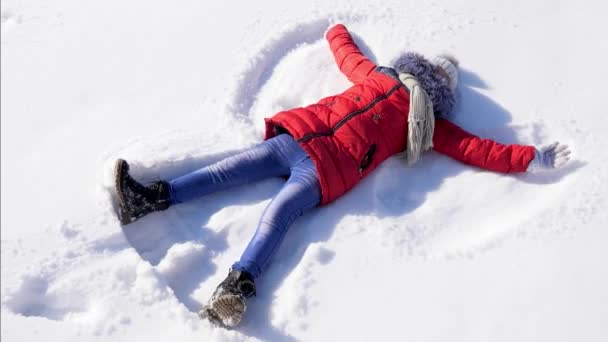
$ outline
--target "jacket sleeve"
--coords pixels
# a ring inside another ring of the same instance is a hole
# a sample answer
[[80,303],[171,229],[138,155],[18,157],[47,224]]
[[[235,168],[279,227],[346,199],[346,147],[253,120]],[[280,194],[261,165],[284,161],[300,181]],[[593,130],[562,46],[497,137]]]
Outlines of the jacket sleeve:
[[482,139],[464,130],[458,126],[444,119],[439,119],[436,121],[433,139],[433,148],[438,152],[446,155],[461,162],[488,170],[504,173],[525,172],[527,169],[535,154],[534,146],[512,145],[504,145],[488,139]]
[[332,52],[336,62],[342,73],[344,73],[349,80],[354,83],[359,83],[377,66],[367,58],[363,54],[353,40],[350,34],[344,25],[340,24],[337,24],[330,29],[326,34],[326,38],[329,43]]

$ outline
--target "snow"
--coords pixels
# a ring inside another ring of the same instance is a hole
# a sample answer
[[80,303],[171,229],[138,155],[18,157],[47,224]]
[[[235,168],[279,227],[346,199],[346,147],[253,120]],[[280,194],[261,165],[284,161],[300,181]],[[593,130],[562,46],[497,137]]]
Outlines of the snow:
[[[1,6],[1,190],[1,341],[129,341],[133,340],[238,341],[412,340],[420,341],[605,341],[608,337],[608,241],[607,122],[602,94],[608,71],[603,2],[501,1],[466,0],[429,2],[352,0],[284,2],[269,0],[250,2],[183,1],[170,6],[160,1],[3,0]],[[154,214],[122,229],[115,216],[111,166],[118,156],[130,161],[135,176],[148,181],[181,175],[243,149],[261,140],[264,117],[341,91],[350,84],[335,65],[323,35],[335,23],[344,22],[367,55],[384,66],[406,49],[431,54],[449,51],[461,60],[460,104],[452,120],[474,133],[508,143],[541,145],[557,140],[569,144],[575,157],[565,169],[550,173],[505,176],[470,168],[430,151],[413,169],[391,158],[344,197],[297,220],[271,264],[257,284],[258,296],[250,301],[245,318],[237,330],[225,330],[198,319],[196,315],[246,245],[265,206],[284,183],[280,177],[219,193]]]

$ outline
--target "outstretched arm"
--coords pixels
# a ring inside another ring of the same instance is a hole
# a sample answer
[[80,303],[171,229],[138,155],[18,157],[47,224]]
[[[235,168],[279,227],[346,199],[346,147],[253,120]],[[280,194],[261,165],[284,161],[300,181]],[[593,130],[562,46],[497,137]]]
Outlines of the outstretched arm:
[[337,24],[330,29],[326,34],[326,38],[330,45],[330,48],[337,64],[340,69],[351,82],[358,83],[362,81],[377,66],[366,57],[365,57],[353,40],[350,34],[344,25],[340,24]]
[[532,146],[514,145],[507,145],[501,144],[489,139],[482,139],[464,130],[458,126],[444,119],[437,119],[435,126],[433,141],[434,149],[439,152],[464,163],[492,171],[504,173],[523,172],[527,171],[530,164],[535,157],[535,148]]

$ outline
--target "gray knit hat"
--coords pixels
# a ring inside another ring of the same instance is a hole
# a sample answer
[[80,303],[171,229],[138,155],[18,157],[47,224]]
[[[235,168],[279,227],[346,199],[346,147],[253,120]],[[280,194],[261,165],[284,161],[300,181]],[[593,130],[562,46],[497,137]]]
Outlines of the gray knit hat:
[[449,86],[452,91],[456,89],[458,81],[458,61],[452,56],[443,54],[445,55],[440,55],[435,57],[433,61],[434,64],[442,69],[449,77]]

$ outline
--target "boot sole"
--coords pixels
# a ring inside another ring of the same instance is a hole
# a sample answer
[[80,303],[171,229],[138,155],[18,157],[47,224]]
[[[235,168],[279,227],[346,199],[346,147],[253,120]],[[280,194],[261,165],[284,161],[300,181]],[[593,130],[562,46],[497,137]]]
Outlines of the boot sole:
[[228,328],[232,328],[239,324],[246,309],[245,299],[239,295],[225,295],[211,301],[209,306],[204,307],[199,315],[203,318],[209,319],[213,323]]
[[114,177],[115,175],[115,186],[118,198],[119,198],[119,206],[118,217],[122,225],[130,224],[133,221],[129,212],[126,208],[126,202],[121,184],[121,180],[123,171],[128,171],[128,165],[125,160],[121,159],[117,159],[115,166]]
[[200,310],[198,314],[199,318],[208,320],[209,321],[213,324],[220,327],[229,329],[229,327],[224,325],[221,319],[209,306],[205,306],[202,310]]

